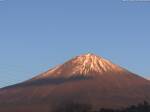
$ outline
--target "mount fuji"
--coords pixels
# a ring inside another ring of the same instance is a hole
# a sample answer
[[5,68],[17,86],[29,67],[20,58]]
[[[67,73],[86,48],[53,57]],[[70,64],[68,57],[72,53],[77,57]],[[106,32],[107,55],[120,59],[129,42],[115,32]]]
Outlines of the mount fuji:
[[47,71],[28,80],[21,83],[6,87],[0,89],[0,112],[42,112],[40,111],[47,112],[52,112],[53,106],[60,105],[67,102],[76,102],[90,104],[96,109],[100,107],[105,108],[122,108],[135,104],[133,105],[146,101],[150,102],[150,81],[145,79],[142,77],[129,71],[128,70],[117,65],[108,60],[94,54],[86,54],[77,56],[70,60]]

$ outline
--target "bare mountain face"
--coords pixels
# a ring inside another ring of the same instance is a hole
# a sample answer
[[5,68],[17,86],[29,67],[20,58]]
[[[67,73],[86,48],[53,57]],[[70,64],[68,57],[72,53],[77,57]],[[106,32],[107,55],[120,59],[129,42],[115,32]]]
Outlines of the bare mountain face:
[[101,107],[108,108],[120,108],[128,106],[133,104],[137,104],[146,101],[150,102],[150,81],[147,80],[119,66],[114,64],[107,60],[101,57],[97,56],[93,54],[88,54],[84,55],[78,56],[61,65],[57,66],[50,70],[22,83],[14,85],[4,88],[0,89],[0,112],[32,112],[34,111],[39,112],[43,111],[44,112],[52,112],[52,109],[56,106],[61,105],[67,102],[75,102],[84,103],[92,105],[96,109]]

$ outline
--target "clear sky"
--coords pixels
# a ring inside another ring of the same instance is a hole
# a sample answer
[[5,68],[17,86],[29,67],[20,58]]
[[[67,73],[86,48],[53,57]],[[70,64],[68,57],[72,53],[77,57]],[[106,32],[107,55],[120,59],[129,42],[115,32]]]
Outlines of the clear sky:
[[73,57],[80,54],[89,53],[94,53],[110,60],[115,63],[120,65],[132,71],[133,72],[145,77],[150,77],[150,2],[132,2],[128,1],[124,2],[121,0],[0,0],[0,87],[2,87],[20,82],[30,78],[56,65],[60,64]]

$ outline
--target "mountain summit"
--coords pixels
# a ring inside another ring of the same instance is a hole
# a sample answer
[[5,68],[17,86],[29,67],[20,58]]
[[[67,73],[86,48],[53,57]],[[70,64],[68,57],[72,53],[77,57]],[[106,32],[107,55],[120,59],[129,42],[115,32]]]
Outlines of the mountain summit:
[[21,83],[0,89],[0,112],[55,112],[52,110],[58,107],[69,102],[74,102],[88,104],[92,105],[95,110],[101,108],[123,108],[129,106],[138,104],[146,101],[150,102],[150,81],[147,80],[109,61],[103,58],[93,54],[85,54],[83,55],[77,56],[63,64],[55,67],[31,79]]
[[122,72],[126,72],[128,71],[124,69],[115,64],[114,64],[107,60],[101,57],[94,54],[92,54],[88,53],[90,54],[86,54],[78,56],[77,56],[63,64],[56,67],[34,78],[35,79],[45,78],[52,77],[65,77],[80,76],[95,76],[107,74],[112,72],[116,74],[120,74]]

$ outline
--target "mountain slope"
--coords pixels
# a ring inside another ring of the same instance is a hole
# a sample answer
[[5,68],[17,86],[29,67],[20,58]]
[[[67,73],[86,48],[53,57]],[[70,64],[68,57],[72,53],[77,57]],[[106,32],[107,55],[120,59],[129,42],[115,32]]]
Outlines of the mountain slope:
[[110,108],[120,108],[139,103],[145,100],[150,101],[150,82],[147,80],[137,75],[132,73],[125,69],[120,67],[101,57],[97,56],[93,54],[87,54],[85,55],[81,55],[74,58],[61,65],[58,66],[29,80],[22,83],[7,87],[0,90],[0,111],[7,112],[15,112],[19,111],[24,112],[32,112],[34,111],[39,112],[44,111],[42,112],[47,112],[57,105],[61,105],[62,103],[75,101],[76,102],[89,103],[95,108],[103,107]]

